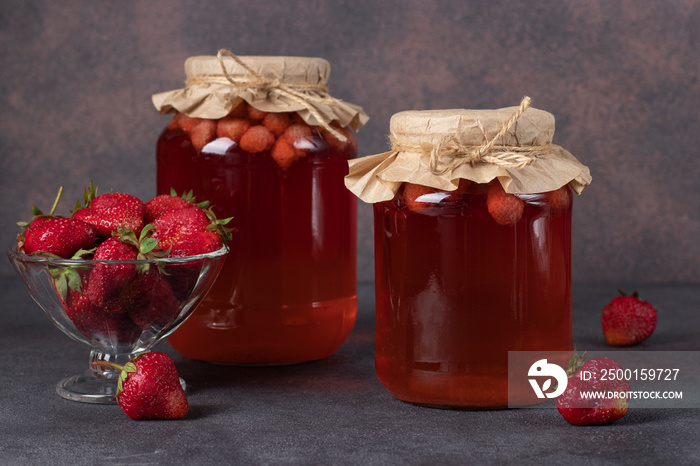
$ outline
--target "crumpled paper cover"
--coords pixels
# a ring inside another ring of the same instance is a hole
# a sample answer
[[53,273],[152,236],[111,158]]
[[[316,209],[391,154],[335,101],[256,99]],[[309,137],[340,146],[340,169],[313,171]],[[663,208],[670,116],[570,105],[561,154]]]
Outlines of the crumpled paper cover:
[[[156,94],[152,96],[153,104],[161,114],[180,112],[195,118],[217,119],[227,116],[243,99],[257,109],[268,112],[297,112],[306,123],[313,126],[321,125],[309,110],[288,96],[270,89],[232,85],[225,78],[217,56],[196,56],[186,59],[185,70],[189,84],[185,88]],[[326,85],[330,74],[330,64],[322,58],[302,57],[239,56],[243,62],[263,77],[278,80],[288,84],[313,84]],[[336,121],[343,127],[350,126],[357,131],[370,119],[361,107],[332,97],[322,91],[311,90],[305,92],[309,97],[309,101],[322,117],[329,121]],[[228,56],[224,56],[223,60],[229,75],[237,79],[254,79],[250,73]]]
[[[567,184],[579,195],[591,181],[590,170],[571,154],[559,146],[551,144],[555,126],[554,116],[547,112],[529,107],[497,143],[501,146],[547,146],[546,152],[537,155],[533,162],[521,168],[504,167],[484,161],[478,161],[461,164],[441,174],[430,172],[430,151],[394,150],[349,161],[350,170],[344,181],[347,188],[365,202],[374,203],[393,199],[403,182],[408,182],[448,191],[456,190],[461,178],[485,184],[498,177],[506,192],[516,194],[531,194],[551,191]],[[479,147],[494,137],[503,128],[504,124],[516,111],[517,106],[493,110],[468,110],[462,109],[401,112],[393,115],[390,123],[391,139],[398,147],[433,146],[446,137],[453,136],[464,145]],[[441,159],[441,163],[449,164],[450,160]]]

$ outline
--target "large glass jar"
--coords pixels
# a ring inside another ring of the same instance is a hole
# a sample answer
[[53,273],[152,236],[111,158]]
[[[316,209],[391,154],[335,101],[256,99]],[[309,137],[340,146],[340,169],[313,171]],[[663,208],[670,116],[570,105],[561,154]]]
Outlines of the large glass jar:
[[[419,404],[449,407],[504,407],[533,399],[532,393],[512,391],[509,401],[508,380],[508,351],[570,351],[572,347],[571,242],[572,185],[580,191],[586,183],[587,168],[574,181],[554,174],[551,180],[541,181],[540,167],[531,167],[550,150],[551,134],[535,135],[526,132],[549,127],[548,117],[541,120],[536,109],[522,115],[517,128],[511,128],[512,138],[541,151],[520,150],[517,142],[499,142],[506,152],[477,152],[502,125],[489,129],[489,119],[494,123],[507,120],[508,112],[484,111],[473,118],[467,111],[403,112],[394,116],[391,123],[394,151],[377,156],[373,176],[382,180],[381,186],[371,184],[356,191],[378,193],[388,186],[392,189],[367,200],[374,201],[375,243],[376,327],[375,369],[380,382],[398,399]],[[550,187],[541,192],[526,192],[530,174]],[[518,163],[501,155],[507,152],[523,157]],[[458,145],[445,141],[457,132]],[[463,134],[479,126],[476,137]],[[506,192],[517,185],[523,188],[517,193]],[[531,390],[525,379],[523,389]],[[511,172],[512,177],[497,175]]]
[[[177,352],[188,358],[221,363],[262,364],[299,362],[325,358],[334,353],[348,337],[356,318],[356,200],[344,187],[343,180],[348,171],[347,161],[358,156],[353,132],[334,121],[330,128],[307,123],[298,112],[283,112],[267,105],[266,111],[242,100],[221,118],[192,118],[179,112],[160,136],[157,145],[157,188],[159,193],[193,191],[197,198],[209,200],[218,218],[234,217],[229,226],[235,227],[228,257],[213,288],[189,319],[168,339]],[[316,59],[286,59],[302,68],[311,60],[314,67],[327,66],[327,62]]]

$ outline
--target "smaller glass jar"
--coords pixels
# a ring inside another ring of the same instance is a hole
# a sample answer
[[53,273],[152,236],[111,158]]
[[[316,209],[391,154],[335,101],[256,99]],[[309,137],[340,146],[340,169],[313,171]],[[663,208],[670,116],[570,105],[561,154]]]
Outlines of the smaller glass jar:
[[[370,167],[352,164],[346,184],[374,205],[376,320],[375,369],[380,382],[398,399],[425,405],[447,407],[504,407],[533,399],[531,392],[508,391],[508,351],[570,351],[572,346],[571,239],[572,186],[579,192],[590,181],[586,167],[580,166],[573,179],[566,174],[553,173],[545,180],[539,172],[561,158],[560,150],[550,146],[554,120],[549,114],[533,109],[519,116],[517,127],[508,129],[495,147],[479,152],[501,129],[515,109],[495,111],[460,111],[402,112],[391,119],[393,151],[376,156]],[[517,193],[507,192],[508,188],[519,188]],[[539,164],[547,156],[547,165]]]

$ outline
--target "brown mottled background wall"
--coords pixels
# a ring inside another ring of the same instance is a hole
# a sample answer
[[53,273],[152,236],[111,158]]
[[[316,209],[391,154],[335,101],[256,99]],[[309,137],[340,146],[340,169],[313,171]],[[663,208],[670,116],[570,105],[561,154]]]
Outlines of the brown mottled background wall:
[[[590,166],[594,184],[575,202],[573,265],[575,282],[641,283],[666,282],[700,283],[700,46],[700,1],[673,0],[383,1],[132,1],[124,2],[3,0],[0,6],[0,183],[0,231],[3,247],[10,248],[17,230],[13,222],[26,218],[32,201],[48,209],[59,186],[66,185],[65,199],[76,199],[90,178],[104,190],[126,191],[147,200],[155,191],[154,143],[167,118],[158,115],[149,101],[152,93],[178,88],[184,80],[183,62],[190,55],[213,54],[223,46],[240,55],[293,55],[326,57],[332,64],[331,87],[333,95],[364,106],[372,120],[358,135],[362,155],[385,151],[390,115],[400,110],[439,108],[493,108],[516,105],[524,94],[533,97],[533,105],[557,116],[556,140]],[[373,279],[371,208],[359,206],[359,279]],[[12,274],[8,261],[0,264],[1,274]]]

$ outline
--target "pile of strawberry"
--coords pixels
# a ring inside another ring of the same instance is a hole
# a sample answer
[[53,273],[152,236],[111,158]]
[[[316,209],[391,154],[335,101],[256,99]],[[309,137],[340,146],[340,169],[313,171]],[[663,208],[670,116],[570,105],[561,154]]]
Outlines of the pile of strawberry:
[[[224,226],[231,219],[217,220],[207,203],[196,204],[191,192],[179,197],[174,193],[158,196],[145,203],[133,196],[123,193],[97,194],[92,182],[85,193],[82,205],[78,202],[70,218],[55,216],[54,212],[62,193],[62,187],[49,215],[33,207],[34,218],[29,222],[19,222],[24,230],[18,237],[18,249],[26,254],[50,257],[106,261],[133,261],[147,259],[194,256],[219,250],[230,235],[230,230]],[[113,348],[126,348],[132,346],[146,329],[170,325],[177,317],[183,300],[196,282],[201,263],[168,265],[168,271],[161,270],[163,265],[100,262],[91,267],[78,265],[51,269],[54,283],[67,315],[81,334],[88,339]]]
[[[251,154],[268,153],[284,171],[295,161],[307,156],[312,149],[318,148],[321,138],[332,152],[342,154],[351,146],[356,152],[356,141],[352,132],[347,128],[333,124],[334,129],[346,137],[348,141],[341,141],[328,131],[321,127],[310,127],[297,113],[272,113],[259,110],[243,101],[230,112],[226,117],[216,120],[193,118],[181,113],[176,114],[169,124],[166,130],[181,130],[185,132],[196,150],[202,151],[206,145],[220,138],[227,138],[239,145],[240,149]],[[318,133],[319,137],[314,137],[314,132]]]
[[[455,205],[462,201],[465,195],[469,194],[486,196],[486,205],[488,212],[494,221],[503,226],[513,225],[519,222],[525,209],[525,201],[517,195],[506,192],[498,180],[494,180],[489,183],[481,184],[464,179],[460,179],[458,187],[455,191],[445,191],[417,184],[405,183],[403,189],[403,202],[410,210],[418,212],[425,212],[429,209],[437,207]],[[548,207],[551,213],[555,213],[565,209],[571,204],[571,194],[567,185],[558,189],[544,193],[538,202]]]

